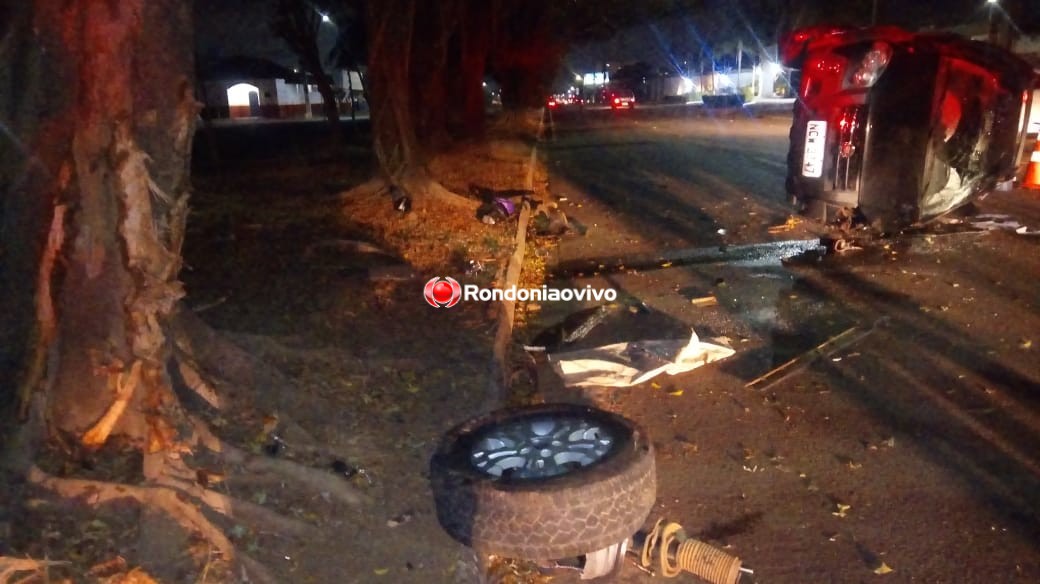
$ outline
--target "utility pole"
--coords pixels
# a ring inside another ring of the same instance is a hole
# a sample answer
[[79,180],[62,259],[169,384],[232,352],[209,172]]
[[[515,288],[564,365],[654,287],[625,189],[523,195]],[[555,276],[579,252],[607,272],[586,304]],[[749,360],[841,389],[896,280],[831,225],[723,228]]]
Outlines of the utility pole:
[[743,45],[742,40],[738,40],[737,51],[737,91],[741,92],[742,55],[743,55]]
[[876,27],[878,19],[878,14],[879,0],[873,0],[872,5],[871,25]]

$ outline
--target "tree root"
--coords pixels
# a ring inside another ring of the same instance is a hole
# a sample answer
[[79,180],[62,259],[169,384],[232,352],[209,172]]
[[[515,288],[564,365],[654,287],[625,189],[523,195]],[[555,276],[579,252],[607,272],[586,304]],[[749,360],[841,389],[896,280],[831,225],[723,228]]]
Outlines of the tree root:
[[[441,203],[466,211],[473,212],[478,208],[479,202],[471,198],[452,192],[424,171],[418,171],[403,178],[397,186],[401,188],[416,201],[420,201],[424,199]],[[391,187],[390,183],[382,178],[374,178],[358,186],[353,188],[338,197],[342,200],[357,200],[385,195]]]
[[131,399],[135,390],[140,382],[142,361],[136,360],[126,375],[120,372],[111,373],[116,387],[116,399],[100,420],[82,436],[81,442],[89,448],[99,448],[107,441],[108,437],[125,410]]
[[227,517],[237,519],[255,525],[265,525],[273,529],[272,533],[276,535],[287,535],[302,537],[313,533],[315,527],[304,522],[274,512],[269,509],[251,502],[235,498],[188,481],[167,476],[160,479],[159,484],[192,496],[209,508]]
[[190,416],[195,432],[193,443],[201,445],[231,464],[238,465],[251,472],[273,474],[294,482],[301,483],[317,492],[328,493],[332,498],[349,505],[359,505],[365,502],[366,498],[362,493],[347,483],[340,477],[331,473],[306,466],[288,460],[252,455],[217,438],[201,420]]
[[68,562],[43,560],[39,560],[28,558],[14,558],[6,556],[0,556],[0,583],[4,584],[11,583],[15,583],[14,576],[20,572],[33,572],[34,574],[21,581],[27,582],[35,578],[35,573],[45,570],[50,566],[63,565]]
[[[277,580],[263,564],[246,554],[238,551],[222,530],[213,523],[194,504],[181,499],[181,492],[169,486],[145,486],[122,484],[91,480],[53,477],[34,465],[30,469],[27,476],[28,481],[65,498],[84,498],[89,505],[96,506],[122,499],[131,498],[140,504],[161,510],[184,528],[197,533],[213,544],[227,561],[239,563],[247,577],[260,582],[275,584]],[[294,530],[300,527],[291,520],[281,518],[277,522]],[[265,509],[263,515],[265,520],[270,518],[271,513]],[[237,511],[243,502],[233,502]],[[222,501],[225,505],[231,500]]]

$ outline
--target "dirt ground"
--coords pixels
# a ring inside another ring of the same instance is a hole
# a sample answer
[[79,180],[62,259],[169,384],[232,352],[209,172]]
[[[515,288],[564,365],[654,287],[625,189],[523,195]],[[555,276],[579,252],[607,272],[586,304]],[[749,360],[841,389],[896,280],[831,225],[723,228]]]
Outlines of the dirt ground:
[[[487,225],[471,214],[436,205],[418,205],[405,215],[393,210],[389,196],[351,197],[346,193],[372,176],[372,163],[365,149],[354,147],[347,162],[320,160],[296,143],[282,153],[245,148],[236,161],[234,143],[256,144],[255,130],[238,128],[239,137],[218,136],[219,166],[200,149],[185,251],[186,306],[223,337],[253,356],[267,377],[251,387],[218,384],[235,405],[221,412],[185,396],[222,439],[254,453],[296,461],[338,476],[364,497],[354,506],[288,483],[262,484],[220,479],[236,469],[208,467],[211,487],[303,522],[314,528],[306,537],[290,536],[268,526],[217,518],[237,547],[268,567],[280,582],[470,582],[476,577],[472,554],[445,535],[437,523],[427,483],[428,459],[444,430],[488,407],[492,342],[499,313],[483,304],[465,303],[451,309],[433,309],[422,300],[423,284],[434,275],[487,284],[502,277],[516,235],[516,219]],[[141,509],[131,503],[92,510],[74,502],[61,502],[5,476],[0,509],[0,554],[65,561],[24,582],[240,582],[207,542],[191,534],[176,534],[173,557],[140,537]],[[437,155],[429,169],[449,189],[466,195],[474,186],[493,190],[524,189],[533,141],[494,132],[489,143],[465,145]],[[41,465],[56,475],[135,482],[141,461],[114,444],[98,456],[63,465],[46,455]],[[505,562],[495,568],[502,582],[516,581],[517,567]]]

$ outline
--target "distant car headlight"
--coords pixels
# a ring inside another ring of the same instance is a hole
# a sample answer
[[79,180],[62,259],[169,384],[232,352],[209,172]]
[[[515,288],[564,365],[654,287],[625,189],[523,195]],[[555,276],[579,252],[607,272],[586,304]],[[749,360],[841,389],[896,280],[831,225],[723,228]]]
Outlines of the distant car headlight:
[[847,86],[861,88],[868,88],[874,85],[890,62],[892,54],[892,46],[882,42],[876,42],[865,54],[847,79]]

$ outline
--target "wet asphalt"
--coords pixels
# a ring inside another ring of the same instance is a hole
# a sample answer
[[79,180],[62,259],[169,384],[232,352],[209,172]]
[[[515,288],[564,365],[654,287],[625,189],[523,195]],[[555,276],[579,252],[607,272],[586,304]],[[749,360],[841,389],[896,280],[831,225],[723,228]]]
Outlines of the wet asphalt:
[[[976,210],[990,218],[966,217],[839,254],[816,254],[820,226],[793,220],[783,190],[790,116],[702,115],[686,107],[627,111],[558,112],[541,150],[560,209],[587,228],[586,235],[565,235],[547,259],[552,286],[613,287],[623,302],[736,349],[734,357],[687,373],[624,389],[565,389],[544,366],[538,380],[545,399],[591,403],[623,414],[646,426],[657,447],[658,503],[649,520],[662,516],[683,524],[688,532],[737,555],[756,572],[744,582],[1040,582],[1040,235],[1018,234],[1013,228],[1040,229],[1040,192],[1021,190],[991,195]],[[586,305],[542,303],[525,333],[532,335]],[[670,328],[620,325],[597,333],[605,340],[634,340]],[[747,383],[835,338],[824,350],[750,389]],[[627,568],[622,582],[651,581],[645,573]],[[986,231],[970,226],[988,220]]]

